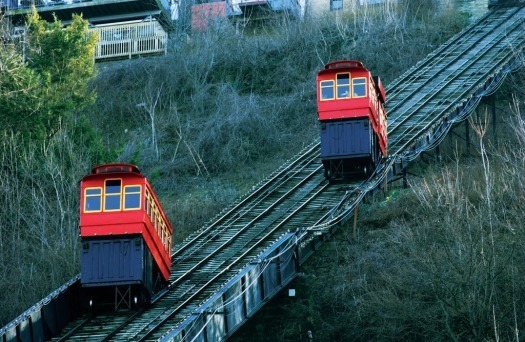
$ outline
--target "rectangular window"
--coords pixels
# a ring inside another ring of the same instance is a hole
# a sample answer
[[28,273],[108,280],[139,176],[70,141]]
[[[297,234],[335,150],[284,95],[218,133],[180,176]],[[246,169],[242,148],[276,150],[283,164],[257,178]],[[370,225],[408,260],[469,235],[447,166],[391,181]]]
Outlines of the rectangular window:
[[366,79],[364,78],[355,78],[352,80],[353,96],[355,98],[366,97]]
[[99,212],[103,209],[101,209],[102,193],[102,188],[86,188],[84,194],[84,212]]
[[337,98],[340,99],[350,98],[350,75],[351,74],[347,73],[336,74],[337,82]]
[[149,217],[151,217],[151,212],[152,208],[151,203],[152,201],[151,196],[148,189],[146,187],[145,192],[145,196],[146,212]]
[[154,226],[157,233],[160,237],[160,225],[161,219],[159,211],[156,205],[154,208]]
[[121,206],[121,179],[113,179],[111,180],[106,180],[105,183],[104,206],[104,211],[115,211],[120,210]]
[[334,81],[332,80],[327,80],[325,81],[321,81],[320,84],[321,101],[326,100],[330,100],[334,99]]
[[332,11],[339,10],[343,8],[343,0],[330,0],[330,10]]
[[124,189],[124,210],[136,209],[140,209],[141,207],[141,186],[139,185],[133,185],[131,186],[125,186]]
[[157,211],[156,206],[152,206],[152,212],[150,218],[151,221],[154,229],[157,231]]

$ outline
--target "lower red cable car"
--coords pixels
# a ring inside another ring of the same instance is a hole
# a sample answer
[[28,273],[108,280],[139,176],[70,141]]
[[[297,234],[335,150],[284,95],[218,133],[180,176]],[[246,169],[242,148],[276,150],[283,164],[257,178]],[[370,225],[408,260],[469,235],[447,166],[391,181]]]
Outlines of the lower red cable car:
[[165,287],[169,279],[171,268],[172,228],[150,184],[136,166],[128,164],[110,164],[94,167],[91,173],[81,179],[80,214],[81,258],[81,282],[88,305],[104,306],[110,304],[117,308],[138,305],[149,302],[152,295]]

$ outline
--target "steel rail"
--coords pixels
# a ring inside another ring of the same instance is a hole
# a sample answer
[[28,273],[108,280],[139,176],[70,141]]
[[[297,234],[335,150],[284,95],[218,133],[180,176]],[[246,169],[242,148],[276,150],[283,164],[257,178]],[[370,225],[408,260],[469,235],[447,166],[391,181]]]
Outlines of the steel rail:
[[[406,113],[411,112],[413,116],[419,110],[430,100],[438,97],[439,92],[445,89],[450,90],[449,84],[459,78],[458,70],[464,72],[471,71],[470,67],[477,61],[483,58],[488,53],[493,53],[489,48],[504,40],[500,33],[507,30],[509,27],[499,26],[496,31],[492,31],[487,27],[484,28],[483,35],[479,35],[476,40],[468,45],[460,45],[460,51],[452,50],[457,53],[451,60],[447,60],[446,64],[439,65],[435,70],[431,77],[426,77],[423,83],[415,89],[412,96],[416,93],[419,98],[416,102],[416,105],[421,100],[427,99],[414,109],[413,106],[405,106],[403,111],[397,112],[395,110],[400,104],[399,102],[396,107],[388,109],[391,116],[395,115],[389,123],[389,134],[393,133],[400,126],[412,117],[411,115],[406,115]],[[483,55],[476,54],[475,61],[465,58],[472,51],[471,46],[475,46],[479,49],[483,48]],[[422,90],[429,84],[433,87],[422,93]],[[519,20],[514,23],[512,30],[519,26]],[[420,75],[420,72],[415,70],[414,75]],[[436,75],[439,75],[439,81],[434,80]],[[484,43],[483,47],[477,46],[480,42]],[[449,67],[454,64],[456,64],[454,68]],[[512,15],[519,11],[517,9]],[[457,85],[454,89],[460,88]],[[485,40],[489,37],[489,41]],[[460,65],[456,65],[459,61]]]
[[[422,102],[418,102],[403,112],[404,114],[410,111],[411,114],[403,116],[402,122],[394,127],[389,133],[392,137],[392,141],[389,147],[391,154],[396,154],[405,149],[413,142],[418,139],[422,132],[426,132],[436,122],[443,118],[443,114],[447,113],[457,105],[451,98],[456,99],[462,99],[467,98],[471,91],[478,86],[480,81],[485,79],[497,69],[501,62],[508,60],[512,54],[505,49],[509,46],[517,42],[523,43],[523,38],[518,35],[513,36],[512,39],[504,38],[496,33],[488,36],[493,39],[486,46],[474,59],[464,60],[461,70],[457,69],[455,73],[450,75],[437,82],[432,89],[424,92],[426,94],[432,94],[426,97],[420,97]],[[520,28],[523,18],[519,18],[510,26],[501,29],[512,33]],[[436,111],[431,115],[424,115],[423,108],[428,108],[433,109],[437,106],[442,107],[446,106],[438,112]],[[490,68],[479,66],[480,62],[484,63],[489,60],[498,66]],[[399,133],[395,132],[396,128],[405,127],[403,131]],[[486,70],[483,72],[477,72],[474,77],[473,70]],[[448,92],[443,95],[440,94],[444,91]],[[448,105],[445,105],[445,100],[448,100]],[[395,148],[402,143],[401,147]],[[477,63],[479,67],[474,67]],[[439,101],[435,101],[436,97]]]
[[275,201],[265,207],[261,213],[259,213],[241,228],[235,230],[234,234],[219,246],[212,252],[208,254],[198,262],[196,263],[184,273],[177,278],[177,279],[170,283],[169,287],[172,287],[178,284],[190,274],[216,255],[222,250],[232,243],[236,238],[247,231],[250,227],[273,209],[278,205],[284,201],[292,192],[294,192],[307,181],[311,177],[317,174],[321,167],[318,167],[308,175],[290,189],[283,195]]
[[[262,203],[260,198],[256,197],[257,202],[262,205],[263,211],[258,214],[256,218],[252,218],[244,225],[247,227],[254,224],[259,219],[271,211],[272,208],[285,201],[285,198],[293,192],[301,189],[303,184],[311,177],[316,175],[319,177],[321,167],[317,157],[317,152],[314,147],[319,145],[317,141],[316,143],[297,159],[291,162],[295,167],[289,166],[284,168],[285,172],[280,172],[285,180],[285,182],[277,177],[272,177],[273,180],[265,183],[277,182],[279,183],[276,187],[288,186],[289,190],[284,192],[282,196],[274,200],[273,204]],[[130,324],[135,320],[139,318],[137,314],[133,314],[126,320],[111,331],[106,334],[105,341],[113,337],[126,326]],[[234,236],[217,248],[222,250],[232,243],[234,238],[240,236],[240,233],[237,231]],[[309,171],[309,175],[301,175],[298,173],[310,166],[314,162],[314,168]],[[173,282],[171,288],[182,280],[190,274],[187,272]],[[275,189],[270,190],[263,196],[268,198],[270,193],[274,195],[279,192]],[[212,256],[217,254],[213,252],[206,256],[204,261],[208,261],[212,260]],[[284,184],[287,182],[293,182],[292,186]],[[199,266],[205,264],[204,262],[198,262]],[[160,296],[155,302],[161,300],[163,296]],[[198,267],[192,267],[194,273]],[[236,220],[232,221],[230,220],[230,224],[234,224]],[[324,181],[324,176],[319,178]],[[243,247],[247,244],[244,241]],[[72,336],[69,332],[67,336]]]
[[[404,103],[406,99],[413,95],[416,91],[411,91],[410,86],[416,81],[421,79],[421,75],[429,71],[433,71],[435,66],[437,65],[452,54],[457,52],[456,48],[457,48],[456,44],[476,36],[481,25],[486,25],[486,21],[493,20],[493,13],[488,13],[475,23],[471,24],[460,33],[454,36],[448,41],[437,49],[430,53],[428,57],[417,63],[415,67],[409,69],[400,77],[387,87],[387,104],[403,94],[402,101],[397,102],[394,106],[389,106],[389,111],[394,111]],[[409,90],[409,95],[402,93],[406,90]],[[464,45],[466,49],[472,45]],[[417,69],[417,73],[413,72]],[[431,56],[433,58],[427,58]]]
[[[296,208],[291,215],[286,217],[279,223],[272,228],[266,235],[261,238],[257,239],[254,243],[252,243],[248,249],[245,249],[241,256],[237,257],[234,261],[223,270],[225,272],[220,272],[219,276],[221,275],[230,269],[249,253],[257,247],[268,239],[270,235],[275,233],[279,229],[280,229],[283,224],[290,219],[292,215],[295,215],[299,210]],[[324,190],[328,186],[328,182],[325,181],[324,178],[320,178],[319,184],[325,184],[321,191]],[[310,199],[298,207],[298,208],[302,208],[305,204],[316,196],[320,191],[318,191],[314,196],[310,197]],[[244,243],[245,247],[251,241],[248,241]],[[248,225],[252,225],[251,221]],[[243,248],[238,250],[243,251]],[[315,171],[312,175],[315,175]],[[318,173],[318,169],[316,172]]]
[[[242,201],[242,205],[235,206],[234,209],[228,210],[227,214],[223,215],[211,225],[209,227],[215,228],[212,232],[212,236],[206,236],[212,229],[206,229],[203,233],[199,233],[197,237],[191,239],[193,245],[190,252],[182,253],[189,249],[189,245],[184,251],[180,251],[177,256],[172,258],[173,267],[177,265],[193,254],[199,251],[203,248],[206,241],[201,241],[205,237],[210,237],[206,240],[212,240],[230,226],[234,223],[240,220],[246,215],[251,214],[251,210],[261,203],[262,201],[266,199],[278,188],[287,182],[308,166],[317,161],[317,150],[313,149],[302,155],[302,159],[297,160],[291,165],[278,174],[273,177],[261,187],[252,195]],[[292,165],[297,167],[292,169]]]
[[[380,163],[371,177],[365,182],[342,184],[338,187],[320,182],[323,178],[319,165],[310,173],[311,181],[293,178],[308,177],[297,170],[305,165],[308,154],[316,155],[320,144],[317,140],[295,159],[285,164],[240,201],[223,211],[209,224],[186,239],[173,255],[173,262],[182,268],[194,270],[190,272],[182,271],[173,273],[172,278],[176,280],[182,274],[185,278],[175,283],[149,308],[132,319],[110,323],[112,328],[119,325],[112,335],[100,331],[95,335],[117,340],[127,339],[142,340],[162,337],[162,329],[167,323],[177,326],[179,317],[188,317],[202,301],[210,296],[216,288],[235,273],[238,266],[253,259],[273,236],[280,234],[295,222],[299,222],[312,233],[318,232],[323,233],[346,219],[368,191],[375,187],[387,177],[387,173],[401,153],[412,153],[411,146],[442,119],[446,109],[453,106],[449,104],[441,112],[432,114],[436,118],[424,120],[410,116],[417,132],[407,140],[404,134],[398,133],[403,131],[403,127],[393,126],[394,133],[391,142],[393,147],[400,146],[395,153]],[[474,43],[480,40],[479,34],[490,37],[478,22],[465,30],[442,47],[435,51],[433,60],[425,60],[407,72],[390,87],[390,99],[396,100],[405,96],[409,98],[420,92],[423,84],[430,84],[436,87],[436,73],[443,75],[439,70],[440,63],[451,63],[450,58],[457,60],[459,51],[468,52]],[[463,89],[464,80],[456,84],[452,81],[446,81],[456,87],[451,93],[464,97],[476,87],[475,83]],[[233,230],[235,224],[251,228],[250,237],[238,233],[234,238],[228,232],[228,226]],[[228,251],[214,257],[206,257],[205,253],[212,253],[218,244]],[[436,105],[433,100],[425,99],[423,108],[419,101],[414,106],[420,109]],[[497,68],[479,73],[480,77],[490,76]],[[489,17],[496,14],[488,14],[482,19],[487,22],[497,20]],[[269,200],[279,201],[281,205],[274,205],[272,210],[267,207],[272,205]],[[471,62],[467,69],[483,69]],[[409,111],[398,111],[402,121]],[[319,209],[319,203],[327,203],[328,210]],[[193,254],[198,252],[200,260],[193,259]],[[393,102],[395,109],[401,108],[399,103]],[[290,194],[291,198],[283,198],[283,193]],[[296,185],[295,192],[291,191],[292,183]],[[508,55],[499,61],[507,61]],[[300,189],[309,188],[303,194]],[[193,267],[201,261],[201,267]],[[495,63],[491,59],[486,65]],[[508,16],[500,21],[510,20]],[[444,96],[437,93],[430,96]],[[78,336],[85,336],[81,331]],[[500,13],[511,13],[507,10]]]
[[[321,166],[317,165],[313,170],[309,171],[308,175],[300,177],[298,181],[282,195],[273,201],[271,205],[263,204],[263,210],[257,214],[255,218],[250,218],[248,222],[243,223],[244,227],[240,229],[235,228],[233,234],[224,242],[214,250],[206,254],[207,255],[189,269],[170,284],[170,288],[174,287],[179,284],[183,280],[196,272],[200,268],[212,259],[217,258],[217,254],[221,251],[226,249],[230,245],[249,229],[253,227],[254,223],[258,221],[262,221],[262,217],[267,215],[277,206],[281,204],[294,193],[303,188],[306,182],[312,177],[317,176],[318,181],[316,183],[320,182],[329,183],[320,174]],[[257,235],[243,242],[242,246],[235,248],[240,251],[248,245],[250,245],[254,248],[258,246],[268,235],[257,240],[258,232],[252,229]],[[196,291],[192,288],[192,294],[188,297],[188,301],[194,298],[205,290],[205,287]],[[118,334],[117,330],[122,330],[124,326],[120,326],[103,340],[108,340]],[[151,325],[151,320],[143,325],[143,329],[139,329],[137,333]],[[281,227],[282,223],[275,226],[270,232],[272,233]],[[309,161],[305,163],[301,163],[300,170],[304,169],[305,166],[310,164]],[[159,312],[155,317],[165,317],[165,312]],[[222,275],[225,272],[220,272],[218,276]],[[133,339],[135,336],[128,337]],[[133,322],[125,322],[127,323],[131,324]],[[246,251],[253,250],[251,248]],[[186,305],[186,301],[182,304]],[[250,242],[255,241],[254,244]],[[281,219],[279,217],[275,219]]]
[[70,331],[59,338],[52,340],[58,342],[62,342],[66,341],[75,334],[82,328],[87,325],[87,323],[91,322],[95,317],[94,315],[89,315],[88,317],[84,318],[82,318],[78,325],[77,325],[70,330]]
[[285,174],[296,165],[304,161],[304,156],[317,152],[320,144],[319,142],[314,142],[305,148],[296,159],[286,164],[265,180],[261,184],[254,186],[254,190],[247,195],[242,199],[234,204],[231,208],[228,208],[213,219],[211,224],[205,224],[202,229],[198,230],[196,234],[192,234],[185,240],[181,246],[177,246],[177,248],[172,255],[172,259],[175,258],[184,251],[195,243],[195,241],[213,229],[217,225],[231,215],[235,213],[249,202],[253,201],[253,197],[259,195],[269,187],[273,185],[276,180]]
[[[239,249],[239,251],[245,251],[241,256],[236,259],[237,260],[245,256],[249,253],[256,247],[262,243],[272,234],[280,228],[284,223],[285,222],[281,222],[281,223],[277,225],[269,232],[262,238],[258,239],[259,242],[256,242],[252,244],[250,244],[250,248],[246,250],[242,249]],[[324,183],[324,187],[328,186],[328,184],[324,179],[324,177],[321,177],[320,182],[319,184]],[[287,219],[286,217],[283,221],[289,220],[291,216],[289,215]],[[231,268],[233,264],[229,264],[231,265],[226,268]],[[295,209],[294,214],[299,210]],[[316,196],[311,196],[312,199]],[[249,242],[245,242],[246,245]],[[224,263],[226,260],[222,262]]]
[[[414,81],[419,79],[422,72],[430,69],[446,58],[452,53],[457,52],[457,47],[459,44],[463,45],[467,48],[472,46],[472,44],[463,44],[463,41],[466,41],[472,37],[474,37],[479,33],[479,29],[486,25],[488,20],[501,20],[501,13],[506,14],[506,11],[495,11],[493,12],[488,12],[476,22],[471,24],[444,44],[432,52],[424,59],[419,62],[413,67],[408,70],[401,76],[388,85],[387,89],[388,98],[393,99],[399,96],[401,93],[412,85]],[[402,99],[403,101],[390,109],[394,110],[404,102],[406,95]],[[417,73],[413,72],[417,69]]]
[[[158,323],[153,326],[143,335],[138,338],[138,341],[144,341],[181,310],[183,306],[187,305],[190,301],[212,284],[223,275],[230,271],[236,266],[240,264],[244,265],[252,260],[253,258],[248,256],[264,243],[268,241],[277,232],[282,228],[286,222],[290,220],[292,216],[297,215],[304,206],[322,193],[329,185],[329,183],[323,180],[320,184],[319,189],[309,197],[309,199],[296,208],[278,224],[261,238],[256,240],[249,248],[242,250],[242,254],[238,256],[213,277],[199,290],[194,293],[186,300],[164,317]],[[130,338],[134,341],[137,335]]]
[[[419,138],[422,132],[426,132],[438,121],[442,119],[444,114],[450,112],[457,103],[451,102],[445,108],[431,116],[420,117],[414,124],[408,126],[399,134],[393,134],[393,142],[389,145],[390,150],[399,145],[392,153],[395,155],[407,149],[413,142]],[[446,81],[439,89],[431,89],[436,91],[426,100],[415,109],[409,117],[412,117],[426,105],[430,105],[430,100],[435,98],[437,94],[446,89],[451,89],[450,84],[455,81],[459,80],[463,82],[454,88],[455,99],[463,99],[472,92],[473,89],[480,85],[476,82],[472,82],[468,85],[464,83],[466,79],[462,79],[458,76]],[[461,75],[470,73],[473,66],[482,62],[484,63],[489,59],[485,57],[489,55],[491,60],[498,65],[509,58],[511,52],[501,55],[500,52],[504,51],[504,47],[496,47],[495,44],[490,46],[492,49],[486,49],[483,53],[479,55],[469,64],[467,69],[461,71]],[[486,78],[495,71],[498,67],[492,68],[485,68],[486,71],[478,75],[476,81]],[[519,37],[515,37],[510,43],[504,39],[497,39],[498,43],[505,41],[510,44],[519,40]],[[519,28],[521,24],[518,20],[510,29],[513,31]],[[421,123],[425,126],[418,127]],[[477,71],[483,68],[476,68]]]

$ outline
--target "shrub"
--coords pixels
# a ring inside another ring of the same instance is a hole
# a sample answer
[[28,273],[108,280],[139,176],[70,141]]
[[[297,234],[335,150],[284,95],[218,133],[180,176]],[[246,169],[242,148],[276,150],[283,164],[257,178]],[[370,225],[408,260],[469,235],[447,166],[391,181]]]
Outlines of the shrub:
[[[509,126],[517,128],[515,137],[493,148],[483,134],[477,136],[477,157],[464,159],[454,154],[446,164],[428,163],[424,176],[411,178],[411,188],[359,208],[360,234],[357,240],[352,237],[352,226],[344,227],[338,237],[324,244],[302,270],[303,276],[296,281],[298,298],[280,305],[284,318],[280,317],[278,325],[262,324],[262,333],[253,337],[264,341],[264,336],[282,336],[281,340],[307,340],[310,333],[315,340],[327,341],[342,340],[360,341],[379,340],[383,341],[412,340],[519,340],[519,331],[524,328],[524,283],[519,271],[525,267],[524,249],[525,231],[522,223],[525,218],[525,124],[521,116],[524,95],[518,87],[518,96],[508,107],[514,114]],[[482,129],[473,120],[471,124],[481,133]]]
[[79,266],[78,211],[78,181],[89,168],[89,156],[84,155],[82,150],[77,150],[65,131],[61,131],[45,144],[35,144],[26,141],[19,135],[3,133],[1,137],[0,152],[0,299],[2,303],[0,310],[0,325],[6,325],[9,320],[62,284],[78,272]]

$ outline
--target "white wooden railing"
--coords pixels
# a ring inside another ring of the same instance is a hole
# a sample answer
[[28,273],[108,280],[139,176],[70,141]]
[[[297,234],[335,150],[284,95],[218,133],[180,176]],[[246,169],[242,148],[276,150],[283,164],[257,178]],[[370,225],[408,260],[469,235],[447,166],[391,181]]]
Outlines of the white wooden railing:
[[149,54],[166,53],[167,45],[167,34],[159,23],[155,20],[149,20],[151,21],[131,22],[116,24],[109,24],[94,26],[89,30],[98,34],[99,39],[95,56],[96,60],[125,57],[130,58],[134,56]]

